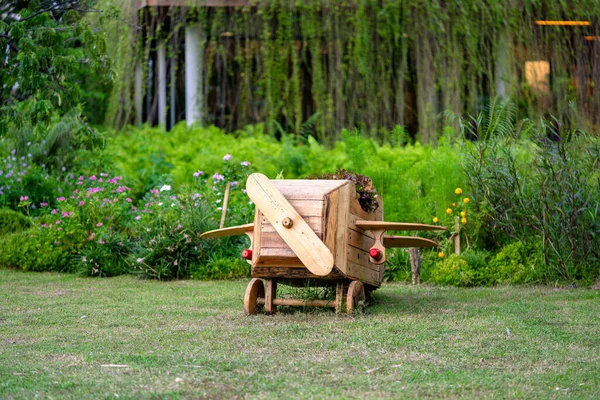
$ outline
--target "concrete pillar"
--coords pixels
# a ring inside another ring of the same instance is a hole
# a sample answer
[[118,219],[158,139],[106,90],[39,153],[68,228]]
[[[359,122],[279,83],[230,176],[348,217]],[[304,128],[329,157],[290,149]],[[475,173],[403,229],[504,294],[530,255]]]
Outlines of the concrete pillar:
[[495,67],[496,83],[496,96],[506,99],[509,95],[510,85],[510,79],[511,57],[509,45],[509,37],[506,32],[502,32],[499,36],[496,52],[496,63]]
[[204,41],[201,27],[198,25],[188,25],[185,29],[185,68],[186,122],[189,127],[196,122],[202,123],[203,99],[203,67],[204,65],[203,52]]
[[176,65],[175,46],[173,46],[173,53],[170,59],[170,66],[169,99],[169,115],[170,129],[172,129],[176,123],[176,98],[175,100],[176,92]]
[[135,68],[134,85],[134,93],[135,111],[135,115],[136,125],[140,126],[143,122],[143,76],[141,64],[137,63]]
[[167,77],[166,58],[164,41],[163,43],[160,39],[157,46],[157,61],[158,95],[158,121],[160,126],[164,129],[166,128],[167,110]]

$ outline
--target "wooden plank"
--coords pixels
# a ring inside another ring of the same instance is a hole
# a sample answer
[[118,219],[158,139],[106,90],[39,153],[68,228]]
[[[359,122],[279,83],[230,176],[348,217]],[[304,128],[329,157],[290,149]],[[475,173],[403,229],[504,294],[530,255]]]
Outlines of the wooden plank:
[[336,241],[336,231],[338,227],[338,211],[339,189],[325,196],[324,207],[324,215],[322,221],[323,233],[320,237],[331,252],[335,255]]
[[315,279],[323,281],[330,281],[345,278],[335,268],[331,273],[324,277],[313,274],[306,268],[295,268],[276,266],[254,266],[252,269],[252,277],[259,278],[276,278],[299,279]]
[[347,274],[349,278],[358,280],[364,283],[367,283],[377,287],[381,286],[381,272],[372,270],[359,265],[354,263],[355,262],[347,261],[348,272]]
[[366,230],[371,230],[375,229],[380,230],[391,230],[404,231],[425,230],[429,231],[436,230],[447,230],[447,227],[432,225],[413,223],[388,222],[382,221],[373,221],[357,220],[355,223],[357,227]]
[[255,228],[253,233],[252,250],[253,251],[252,258],[252,266],[256,265],[258,261],[260,251],[262,235],[261,222],[262,218],[262,214],[259,209],[255,209],[255,215],[254,224]]
[[439,245],[435,241],[428,239],[412,236],[393,236],[383,235],[383,246],[390,248],[405,248],[418,247],[425,248],[436,247]]
[[347,246],[347,254],[348,260],[356,264],[361,266],[362,268],[366,268],[370,269],[374,271],[379,271],[379,264],[374,264],[370,262],[370,257],[368,252],[351,246]]
[[367,231],[359,227],[358,227],[356,223],[360,221],[364,221],[360,217],[354,214],[350,213],[349,216],[348,224],[348,228],[354,230],[374,239],[374,235],[369,231],[367,229]]
[[273,302],[276,297],[277,285],[277,281],[274,279],[267,279],[265,282],[265,314],[272,314],[276,312],[277,308]]
[[354,247],[358,248],[362,250],[369,251],[373,246],[375,242],[374,238],[370,237],[366,234],[352,229],[348,229],[348,244]]
[[254,223],[250,223],[243,225],[230,227],[209,231],[204,233],[200,235],[200,238],[211,238],[229,236],[241,235],[254,230]]
[[[267,248],[289,248],[289,247],[277,232],[263,232],[261,235],[261,246]],[[322,240],[322,234],[317,232],[317,236]]]
[[346,263],[347,259],[346,245],[348,241],[349,206],[351,199],[352,193],[354,193],[354,184],[348,184],[337,191],[338,195],[337,214],[338,212],[337,221],[337,226],[335,234],[335,249],[334,253],[335,257],[335,266],[345,275],[347,271],[347,267]]
[[304,264],[302,262],[291,249],[273,248],[260,248],[256,263],[253,265],[268,266],[299,267],[304,267]]
[[[305,217],[301,218],[308,224],[311,230],[317,234],[322,234],[322,227],[323,217],[308,216],[310,217]],[[262,227],[262,232],[277,232],[276,228],[271,224],[269,222],[264,216],[261,221]]]
[[279,306],[300,306],[321,307],[335,307],[335,300],[313,300],[291,299],[274,299],[272,304]]
[[282,180],[272,180],[273,184],[279,189],[286,188],[300,188],[304,189],[309,188],[317,188],[321,189],[334,190],[349,183],[352,181],[346,180],[338,180],[316,179],[291,179],[287,180],[286,179]]
[[301,216],[306,217],[316,216],[317,217],[322,217],[324,212],[324,203],[323,199],[288,199],[290,203],[296,210]]
[[344,288],[344,282],[343,280],[339,280],[336,285],[336,292],[335,307],[335,311],[336,313],[340,313],[342,309],[343,302]]

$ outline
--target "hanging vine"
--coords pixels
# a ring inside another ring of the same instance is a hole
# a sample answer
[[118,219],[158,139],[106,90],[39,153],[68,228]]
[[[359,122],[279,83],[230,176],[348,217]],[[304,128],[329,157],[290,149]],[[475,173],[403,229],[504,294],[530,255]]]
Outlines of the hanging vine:
[[[322,143],[333,143],[342,129],[358,127],[367,135],[385,141],[395,126],[403,125],[422,142],[435,142],[441,131],[440,113],[447,109],[457,113],[475,113],[493,96],[509,96],[516,100],[520,116],[535,116],[552,113],[582,127],[597,131],[600,117],[600,40],[585,40],[586,36],[597,37],[600,9],[598,0],[540,2],[536,0],[480,0],[469,2],[458,0],[338,0],[267,0],[244,7],[208,8],[191,1],[185,12],[179,7],[132,9],[129,2],[123,2],[123,14],[136,15],[144,28],[137,31],[116,23],[111,26],[119,79],[114,86],[107,121],[116,126],[137,122],[133,97],[135,81],[133,65],[139,65],[143,76],[144,96],[153,98],[155,76],[153,58],[157,41],[170,37],[184,38],[183,32],[174,36],[173,30],[182,30],[190,23],[201,24],[206,40],[202,48],[204,64],[203,85],[204,123],[214,123],[231,130],[253,123],[265,122],[273,135],[282,130],[300,135],[305,121],[311,120],[312,134]],[[551,73],[547,93],[532,87],[525,61],[548,61]],[[591,20],[590,26],[537,26],[535,20]],[[144,120],[148,120],[154,104],[145,105]],[[185,91],[185,82],[174,82],[176,90]],[[174,53],[185,51],[183,45],[172,45]]]

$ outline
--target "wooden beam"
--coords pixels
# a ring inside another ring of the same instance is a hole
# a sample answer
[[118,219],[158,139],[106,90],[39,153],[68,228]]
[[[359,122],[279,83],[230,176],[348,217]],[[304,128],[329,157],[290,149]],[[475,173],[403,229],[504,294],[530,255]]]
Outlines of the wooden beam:
[[134,4],[137,9],[148,7],[165,7],[176,6],[180,7],[184,6],[199,7],[243,7],[256,5],[257,1],[247,0],[137,0]]

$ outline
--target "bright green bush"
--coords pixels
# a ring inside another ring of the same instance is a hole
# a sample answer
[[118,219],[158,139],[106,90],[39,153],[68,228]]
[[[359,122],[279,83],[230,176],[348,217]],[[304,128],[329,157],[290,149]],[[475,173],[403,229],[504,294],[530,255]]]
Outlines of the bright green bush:
[[490,276],[492,284],[510,284],[533,283],[541,280],[544,274],[543,252],[541,244],[541,241],[526,244],[522,242],[518,241],[505,246],[490,260],[489,265]]
[[17,212],[7,208],[2,208],[0,211],[0,236],[8,234],[17,233],[23,231],[27,229],[31,226],[31,220],[19,212]]
[[491,276],[488,268],[489,253],[484,251],[468,250],[459,255],[453,254],[439,258],[432,269],[430,278],[432,282],[443,285],[462,286],[471,286],[486,285],[491,282]]
[[74,272],[72,261],[73,247],[71,244],[58,241],[54,235],[36,235],[33,230],[7,235],[0,237],[0,267],[21,269],[25,271],[45,271]]

